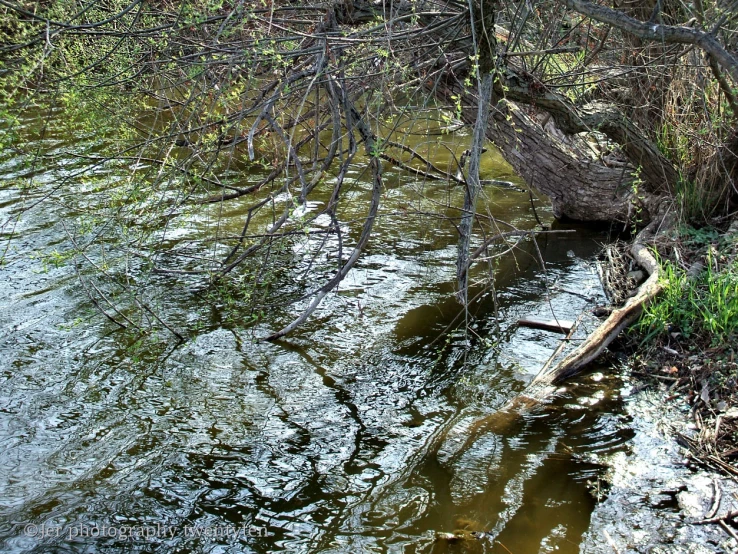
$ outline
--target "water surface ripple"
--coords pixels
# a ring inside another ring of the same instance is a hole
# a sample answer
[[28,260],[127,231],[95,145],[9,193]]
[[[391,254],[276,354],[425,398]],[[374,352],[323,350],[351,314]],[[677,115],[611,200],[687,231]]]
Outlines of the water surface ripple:
[[[10,154],[0,161],[0,205],[3,245],[8,248],[0,292],[0,549],[10,552],[78,553],[171,552],[233,553],[246,552],[577,552],[594,504],[593,490],[601,473],[596,458],[621,449],[629,436],[619,413],[618,380],[601,374],[587,374],[568,386],[552,404],[491,429],[478,424],[520,390],[558,345],[559,336],[513,325],[524,314],[572,319],[602,296],[591,261],[603,236],[583,231],[539,239],[548,266],[544,279],[530,245],[495,264],[498,308],[489,294],[472,308],[471,331],[458,330],[436,340],[460,312],[453,297],[454,229],[449,223],[430,228],[428,220],[414,220],[397,207],[412,202],[417,189],[389,179],[386,204],[370,246],[355,270],[301,331],[278,344],[258,343],[253,339],[297,314],[301,305],[272,311],[256,327],[226,317],[204,299],[201,288],[151,278],[152,295],[163,314],[203,323],[182,346],[163,339],[153,344],[132,345],[93,309],[70,264],[49,264],[34,254],[64,247],[62,223],[72,208],[57,196],[40,208],[24,212],[58,176],[26,171]],[[485,206],[498,217],[532,227],[527,196],[510,190],[489,190]],[[483,533],[454,545],[434,541],[435,532],[459,529]],[[204,219],[167,238],[176,244],[208,224]],[[450,194],[440,185],[423,193],[441,201]],[[32,177],[38,187],[21,193],[15,183]],[[232,215],[234,229],[241,224],[237,208]]]

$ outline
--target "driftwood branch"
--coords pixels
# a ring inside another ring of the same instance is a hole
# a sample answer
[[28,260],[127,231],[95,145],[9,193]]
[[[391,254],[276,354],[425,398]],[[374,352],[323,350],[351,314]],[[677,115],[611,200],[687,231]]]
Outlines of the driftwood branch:
[[574,322],[566,320],[544,320],[537,318],[525,318],[518,320],[518,326],[544,330],[566,334],[570,332],[574,326]]
[[483,432],[489,431],[497,433],[501,433],[516,420],[520,413],[528,410],[538,405],[555,392],[557,384],[570,377],[597,358],[622,330],[637,320],[645,306],[657,296],[662,288],[658,263],[647,245],[658,233],[659,227],[668,228],[670,224],[664,224],[665,218],[659,218],[646,227],[636,238],[631,248],[631,253],[635,259],[651,276],[640,286],[637,294],[626,302],[624,306],[616,310],[578,347],[556,364],[552,366],[552,360],[556,358],[560,349],[549,359],[530,384],[519,394],[507,403],[499,410],[475,422],[468,430],[465,445],[458,451],[464,451],[466,446],[470,444]]
[[624,306],[614,311],[583,343],[555,365],[547,362],[529,385],[519,394],[499,410],[477,422],[470,428],[466,443],[468,444],[483,431],[490,430],[498,432],[514,421],[518,414],[539,404],[554,393],[557,384],[570,377],[597,358],[622,330],[637,320],[646,304],[652,301],[661,290],[659,265],[646,244],[652,239],[664,219],[655,220],[638,235],[631,248],[631,253],[635,259],[651,276],[640,286],[637,294],[626,302]]
[[[659,265],[647,245],[647,241],[653,237],[654,230],[661,221],[655,220],[638,235],[631,248],[632,257],[649,273],[649,278],[640,286],[636,295],[632,297],[620,308],[613,310],[607,319],[576,348],[557,364],[540,372],[519,397],[526,403],[540,401],[551,393],[553,386],[570,377],[599,357],[611,342],[627,327],[636,321],[641,314],[645,305],[652,301],[661,290]],[[518,403],[514,399],[513,404]]]
[[630,251],[635,261],[649,273],[649,277],[638,289],[636,295],[629,299],[624,306],[613,311],[605,321],[587,337],[587,339],[558,363],[549,369],[539,372],[522,395],[534,401],[541,399],[548,395],[552,386],[570,377],[598,358],[607,347],[624,329],[636,321],[643,311],[644,306],[651,302],[661,290],[659,266],[646,243],[653,237],[653,230],[660,221],[654,221],[637,236]]

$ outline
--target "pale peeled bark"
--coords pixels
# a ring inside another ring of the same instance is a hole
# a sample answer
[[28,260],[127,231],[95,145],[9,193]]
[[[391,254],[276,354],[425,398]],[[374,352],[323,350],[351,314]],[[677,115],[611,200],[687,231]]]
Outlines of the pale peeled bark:
[[662,289],[658,263],[647,245],[647,241],[652,238],[657,227],[663,220],[653,222],[638,235],[631,248],[631,253],[634,258],[651,276],[640,286],[636,295],[632,297],[620,308],[613,311],[608,318],[575,349],[552,367],[547,363],[526,388],[496,412],[476,422],[471,428],[466,442],[469,443],[483,431],[503,432],[506,426],[515,421],[519,414],[537,406],[555,393],[558,384],[575,374],[587,365],[598,358],[607,347],[623,330],[638,319],[644,307],[656,297]]

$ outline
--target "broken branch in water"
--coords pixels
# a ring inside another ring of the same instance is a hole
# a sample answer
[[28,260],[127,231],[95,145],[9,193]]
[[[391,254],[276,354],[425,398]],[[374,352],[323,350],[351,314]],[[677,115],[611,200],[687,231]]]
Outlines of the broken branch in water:
[[654,231],[660,222],[655,221],[641,232],[636,238],[631,248],[631,253],[636,261],[651,275],[639,288],[637,293],[620,308],[613,310],[606,320],[594,331],[590,334],[584,342],[553,367],[542,370],[520,396],[534,402],[539,401],[552,392],[552,386],[571,376],[596,359],[619,334],[624,329],[637,320],[646,304],[653,300],[662,288],[658,263],[646,244],[646,240],[654,238]]
[[544,320],[536,318],[525,318],[518,320],[518,326],[527,327],[531,328],[563,333],[565,334],[571,331],[574,326],[574,322],[566,320]]
[[556,391],[555,385],[575,374],[585,366],[595,360],[618,335],[624,329],[637,320],[646,304],[652,301],[661,290],[659,265],[646,243],[670,227],[668,223],[664,225],[666,218],[655,220],[638,234],[631,248],[631,253],[635,260],[651,275],[639,288],[637,294],[632,297],[620,308],[613,310],[609,317],[576,348],[551,368],[549,360],[527,387],[499,410],[475,423],[471,428],[466,443],[472,442],[479,433],[489,429],[500,430],[513,421],[518,414],[539,404]]

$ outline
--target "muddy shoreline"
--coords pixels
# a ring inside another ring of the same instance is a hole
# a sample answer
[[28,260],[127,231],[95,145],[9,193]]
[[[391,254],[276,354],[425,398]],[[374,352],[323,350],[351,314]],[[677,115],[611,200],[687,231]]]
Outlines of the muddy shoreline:
[[677,443],[677,433],[689,435],[695,433],[690,421],[686,403],[665,402],[662,392],[647,387],[640,381],[634,380],[625,386],[625,411],[631,418],[631,425],[634,435],[630,442],[630,453],[620,452],[596,461],[608,465],[606,498],[597,505],[591,517],[590,526],[583,538],[580,549],[581,554],[612,552],[617,553],[733,553],[738,551],[738,541],[717,523],[697,524],[702,520],[720,518],[738,509],[738,483],[728,477],[700,468],[691,457],[689,451]]

